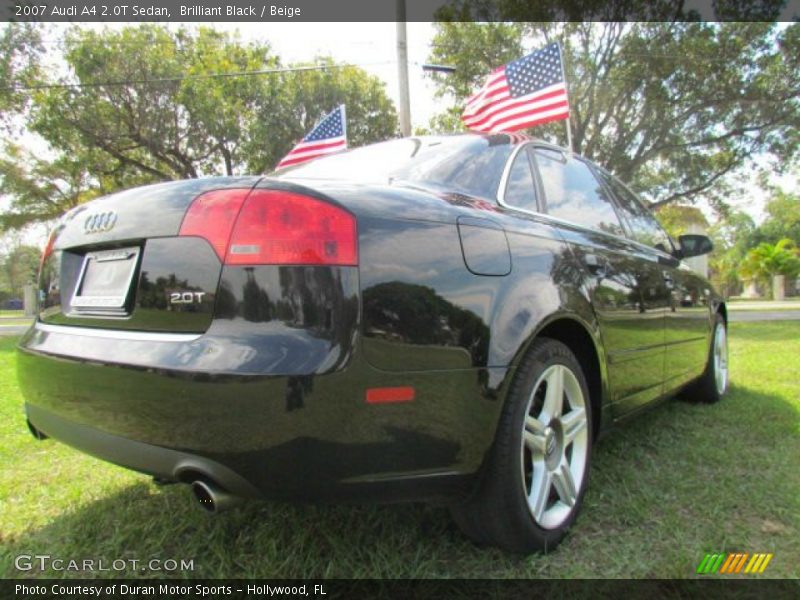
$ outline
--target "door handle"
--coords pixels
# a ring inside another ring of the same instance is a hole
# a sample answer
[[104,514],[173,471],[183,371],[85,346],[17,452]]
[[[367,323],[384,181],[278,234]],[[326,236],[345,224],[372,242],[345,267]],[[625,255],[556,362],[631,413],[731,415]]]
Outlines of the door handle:
[[584,261],[589,271],[594,275],[601,278],[606,276],[608,272],[608,262],[594,254],[586,254],[584,257]]

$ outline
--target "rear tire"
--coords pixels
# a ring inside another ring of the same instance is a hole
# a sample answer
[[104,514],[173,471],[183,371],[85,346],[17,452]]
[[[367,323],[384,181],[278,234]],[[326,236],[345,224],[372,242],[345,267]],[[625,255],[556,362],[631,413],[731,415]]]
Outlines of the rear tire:
[[577,359],[567,346],[556,340],[541,338],[533,343],[515,374],[499,424],[495,442],[475,494],[465,503],[450,508],[454,519],[466,535],[479,544],[490,544],[515,553],[549,552],[561,542],[579,512],[585,491],[592,446],[592,412],[587,383]]
[[729,382],[727,328],[723,318],[718,312],[715,317],[714,328],[712,332],[711,343],[706,367],[701,377],[691,384],[681,393],[681,397],[692,402],[712,404],[720,401],[727,391]]

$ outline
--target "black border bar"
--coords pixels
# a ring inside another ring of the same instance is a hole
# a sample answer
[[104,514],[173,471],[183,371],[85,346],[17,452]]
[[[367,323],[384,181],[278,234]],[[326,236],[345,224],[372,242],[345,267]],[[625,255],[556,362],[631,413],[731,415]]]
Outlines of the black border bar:
[[[398,0],[0,0],[0,21],[81,22],[362,22],[397,21]],[[800,19],[800,0],[405,0],[405,20],[412,22],[451,21],[794,21]]]

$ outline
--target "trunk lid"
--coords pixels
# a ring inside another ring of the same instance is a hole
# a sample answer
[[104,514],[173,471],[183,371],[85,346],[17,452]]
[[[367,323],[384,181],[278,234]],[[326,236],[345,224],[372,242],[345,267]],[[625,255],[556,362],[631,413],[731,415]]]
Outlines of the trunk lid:
[[221,261],[210,244],[200,237],[178,237],[185,214],[195,198],[206,192],[228,189],[253,189],[261,177],[225,177],[171,182],[127,190],[81,205],[64,216],[56,229],[50,255],[45,257],[40,275],[40,320],[50,324],[150,331],[204,332],[211,323],[221,268]]

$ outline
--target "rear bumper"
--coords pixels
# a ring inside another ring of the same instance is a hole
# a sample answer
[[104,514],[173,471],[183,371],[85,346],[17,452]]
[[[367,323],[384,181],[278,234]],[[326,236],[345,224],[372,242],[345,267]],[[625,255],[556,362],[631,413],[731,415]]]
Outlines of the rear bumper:
[[[502,374],[473,369],[389,374],[371,367],[362,359],[357,345],[333,372],[304,375],[255,375],[250,367],[260,363],[257,347],[247,346],[246,337],[211,335],[180,337],[108,337],[71,328],[35,327],[22,339],[18,361],[19,377],[30,423],[45,434],[102,459],[168,480],[188,481],[201,474],[238,495],[297,500],[364,499],[383,501],[443,499],[467,494],[493,440],[503,396],[498,389],[488,391],[486,381],[504,381]],[[370,405],[365,402],[366,388],[410,385],[416,389],[415,401],[390,405]],[[209,348],[220,360],[206,363]],[[227,365],[226,370],[211,370],[208,365]]]
[[143,443],[112,435],[90,427],[65,420],[55,414],[34,405],[26,404],[26,413],[28,421],[37,431],[73,447],[85,453],[127,468],[154,476],[164,480],[190,482],[196,479],[199,475],[214,481],[232,493],[244,497],[256,497],[260,495],[257,489],[240,476],[225,466],[206,458],[171,449]]

